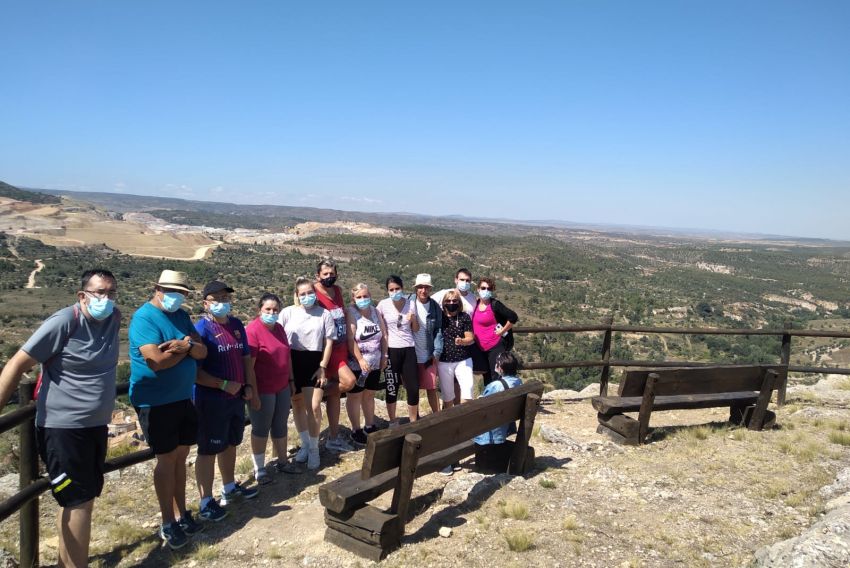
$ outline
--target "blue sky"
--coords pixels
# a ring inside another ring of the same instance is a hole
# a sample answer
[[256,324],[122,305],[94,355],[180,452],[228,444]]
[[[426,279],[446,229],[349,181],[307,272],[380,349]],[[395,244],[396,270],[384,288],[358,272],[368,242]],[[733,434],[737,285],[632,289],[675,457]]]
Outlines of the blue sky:
[[364,2],[12,2],[0,0],[0,18],[5,23],[0,54],[0,179],[19,186],[120,192],[226,201],[339,208],[698,228],[850,239],[850,2],[722,1]]

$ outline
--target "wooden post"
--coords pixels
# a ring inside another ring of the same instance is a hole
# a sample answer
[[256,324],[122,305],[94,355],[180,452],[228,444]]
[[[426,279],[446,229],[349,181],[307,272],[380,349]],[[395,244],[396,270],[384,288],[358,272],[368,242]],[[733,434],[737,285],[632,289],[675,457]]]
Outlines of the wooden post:
[[521,419],[512,455],[511,456],[508,470],[510,474],[519,475],[524,474],[527,469],[526,459],[527,451],[541,397],[535,393],[531,393],[526,396],[524,413]]
[[[20,567],[25,568],[36,568],[39,564],[39,499],[37,497],[22,505],[19,514],[20,542]],[[35,420],[32,418],[19,425],[20,445],[20,461],[19,488],[23,490],[38,478],[38,454],[36,444]],[[36,383],[30,382],[22,382],[19,387],[19,405],[26,405],[32,400]]]
[[784,406],[786,399],[787,384],[788,374],[787,367],[790,363],[791,343],[791,336],[790,332],[792,325],[790,322],[786,322],[784,326],[785,333],[782,336],[782,340],[780,358],[780,363],[786,367],[781,377],[778,385],[775,385],[777,389],[777,406]]
[[600,396],[607,396],[608,392],[608,385],[610,374],[610,365],[609,365],[611,350],[612,332],[611,327],[613,323],[613,316],[608,316],[603,323],[607,328],[604,335],[602,349],[602,360],[604,364],[602,368],[600,380]]
[[400,535],[403,536],[414,481],[422,442],[422,437],[418,434],[412,433],[405,436],[403,446],[398,478],[393,497],[390,512],[398,516]]
[[655,397],[654,387],[656,382],[660,377],[657,373],[650,373],[647,377],[638,419],[639,424],[638,433],[638,445],[643,444],[648,433],[648,429],[649,421],[653,406]]

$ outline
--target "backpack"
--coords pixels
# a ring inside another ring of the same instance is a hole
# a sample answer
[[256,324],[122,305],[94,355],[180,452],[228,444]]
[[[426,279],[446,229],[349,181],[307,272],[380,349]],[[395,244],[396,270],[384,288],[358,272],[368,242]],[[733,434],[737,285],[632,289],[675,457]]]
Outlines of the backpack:
[[78,304],[73,304],[73,313],[74,317],[72,321],[71,329],[69,333],[65,338],[62,344],[62,348],[55,354],[43,363],[41,365],[41,370],[39,373],[37,378],[32,401],[37,401],[42,384],[45,365],[61,354],[71,337],[77,330],[79,327],[79,321],[80,309]]

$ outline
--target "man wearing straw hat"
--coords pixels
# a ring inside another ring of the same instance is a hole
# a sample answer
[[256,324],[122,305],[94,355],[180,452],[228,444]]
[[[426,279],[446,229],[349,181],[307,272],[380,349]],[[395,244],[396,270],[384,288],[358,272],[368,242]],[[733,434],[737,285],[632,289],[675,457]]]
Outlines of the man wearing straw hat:
[[129,327],[130,356],[131,360],[130,400],[135,408],[146,439],[157,458],[154,474],[154,485],[162,516],[160,536],[172,549],[180,548],[188,543],[187,534],[192,534],[202,529],[185,506],[186,460],[190,446],[196,443],[198,426],[195,410],[191,400],[197,370],[196,361],[206,358],[207,350],[196,331],[188,314],[180,307],[191,290],[186,273],[165,269],[155,284],[153,297],[135,312]]
[[94,499],[100,495],[104,482],[104,463],[107,447],[107,426],[110,422],[115,400],[121,314],[114,306],[117,295],[116,280],[110,271],[99,268],[83,272],[76,304],[62,309],[50,316],[7,363],[0,374],[0,409],[4,408],[24,372],[41,362],[41,382],[38,394],[36,420],[39,452],[46,465],[51,483],[51,492],[61,508],[59,512],[59,566],[87,566]]

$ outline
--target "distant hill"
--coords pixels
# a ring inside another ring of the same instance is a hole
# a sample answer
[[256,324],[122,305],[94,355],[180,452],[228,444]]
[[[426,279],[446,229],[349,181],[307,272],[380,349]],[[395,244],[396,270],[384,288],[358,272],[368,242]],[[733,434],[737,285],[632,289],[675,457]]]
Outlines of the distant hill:
[[21,189],[4,182],[0,181],[0,197],[6,197],[20,201],[24,201],[37,204],[51,204],[62,203],[59,197],[45,193]]
[[702,229],[572,222],[559,220],[519,220],[504,218],[467,217],[458,215],[438,216],[402,212],[376,213],[308,207],[273,205],[243,204],[127,194],[26,188],[32,191],[86,201],[115,212],[144,211],[174,223],[205,225],[226,228],[260,228],[271,229],[309,221],[320,222],[352,221],[390,227],[410,227],[421,226],[481,234],[492,234],[495,228],[501,235],[520,236],[535,234],[554,236],[573,234],[577,231],[613,236],[633,236],[681,239],[718,240],[804,244],[812,246],[845,246],[847,241]]

